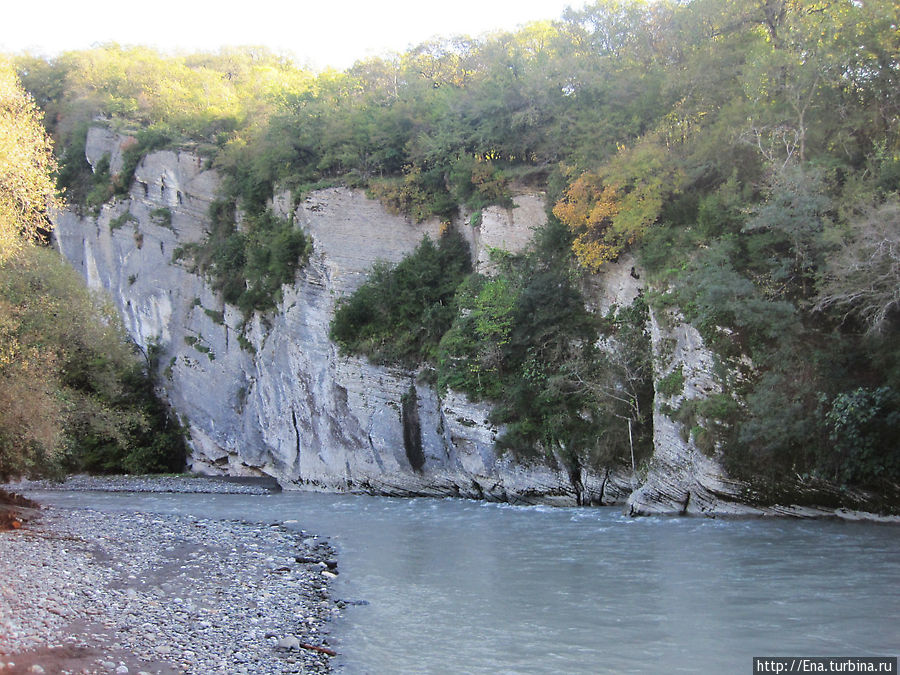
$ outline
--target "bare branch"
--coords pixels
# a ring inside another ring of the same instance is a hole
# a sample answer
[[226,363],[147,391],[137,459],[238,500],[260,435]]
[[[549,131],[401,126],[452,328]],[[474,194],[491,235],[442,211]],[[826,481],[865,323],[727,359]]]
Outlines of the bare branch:
[[869,332],[879,332],[884,329],[892,313],[900,310],[900,201],[894,199],[879,206],[869,208],[855,225],[853,236],[829,263],[815,306],[817,311],[838,310],[843,321],[855,315],[867,325]]

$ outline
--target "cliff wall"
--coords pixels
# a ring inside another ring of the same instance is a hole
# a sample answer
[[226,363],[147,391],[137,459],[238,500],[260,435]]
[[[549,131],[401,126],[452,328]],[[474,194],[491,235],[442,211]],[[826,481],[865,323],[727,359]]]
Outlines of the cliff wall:
[[[699,400],[722,391],[715,375],[715,356],[704,344],[699,332],[675,312],[669,311],[662,317],[651,311],[650,324],[656,387],[653,412],[654,452],[640,487],[629,496],[627,506],[629,513],[636,515],[666,514],[721,515],[750,514],[755,510],[740,502],[748,488],[746,484],[730,479],[723,468],[718,447],[699,448],[697,435],[702,426],[692,429],[675,419],[674,412],[687,402]],[[680,391],[666,391],[658,383],[674,374],[681,382]],[[708,424],[707,420],[698,420],[699,424]]]
[[[209,205],[215,197],[220,178],[191,153],[166,151],[149,153],[138,166],[128,197],[105,204],[95,216],[66,211],[58,219],[56,237],[60,249],[92,287],[110,293],[136,343],[157,358],[166,397],[190,430],[192,469],[202,472],[275,476],[285,486],[404,495],[454,495],[515,502],[621,503],[630,491],[630,480],[614,472],[583,475],[576,491],[565,471],[548,465],[520,466],[496,454],[492,444],[501,430],[488,423],[489,407],[451,391],[441,397],[412,372],[374,366],[363,359],[341,356],[327,336],[336,301],[359,287],[375,260],[398,261],[416,247],[424,235],[438,236],[438,221],[415,225],[354,190],[335,188],[312,193],[294,212],[295,223],[312,237],[314,252],[274,312],[245,321],[237,310],[224,304],[204,279],[172,259],[178,246],[205,238]],[[486,208],[480,228],[461,225],[478,266],[487,267],[489,248],[520,249],[544,217],[541,195],[522,195],[513,209]],[[90,131],[86,155],[93,164],[106,154],[114,168],[124,139],[98,127]],[[290,197],[279,194],[274,207],[289,211]]]
[[[521,465],[495,452],[494,442],[502,430],[489,422],[490,407],[452,391],[441,396],[412,371],[374,366],[362,358],[341,356],[327,335],[337,300],[359,288],[376,260],[398,262],[426,236],[438,237],[438,221],[416,224],[392,214],[360,192],[343,188],[316,191],[295,208],[290,194],[276,194],[271,205],[311,236],[314,252],[273,312],[247,319],[221,299],[206,280],[172,257],[181,245],[206,239],[209,207],[216,196],[221,179],[189,152],[161,151],[149,154],[138,164],[128,196],[111,201],[90,215],[71,210],[59,214],[55,235],[60,250],[92,287],[111,295],[133,340],[157,363],[162,391],[190,432],[191,468],[201,473],[275,476],[285,488],[349,490],[391,495],[451,495],[517,503],[624,504],[630,514],[861,516],[841,509],[765,504],[749,484],[731,478],[723,467],[722,450],[708,433],[712,421],[678,414],[686,406],[723,392],[717,377],[741,369],[717,362],[697,331],[672,310],[649,315],[654,367],[653,456],[635,472],[618,470],[585,471],[575,480],[559,465]],[[518,195],[513,208],[489,207],[476,228],[463,213],[457,226],[469,242],[476,270],[491,274],[490,250],[521,251],[545,220],[542,194]],[[643,289],[640,270],[631,256],[623,254],[618,263],[584,279],[583,290],[591,310],[605,314],[612,305],[628,306]],[[88,133],[86,156],[93,166],[107,156],[112,173],[122,167],[122,149],[129,140],[99,126]]]

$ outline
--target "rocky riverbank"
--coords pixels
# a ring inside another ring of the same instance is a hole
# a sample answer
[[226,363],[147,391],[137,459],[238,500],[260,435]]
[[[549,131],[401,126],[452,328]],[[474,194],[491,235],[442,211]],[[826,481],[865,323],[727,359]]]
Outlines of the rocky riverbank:
[[326,628],[339,609],[328,593],[328,582],[336,572],[333,549],[319,538],[277,526],[143,513],[106,514],[89,510],[46,507],[21,528],[0,533],[0,673],[149,673],[165,675],[176,673],[326,673],[330,671]]
[[115,492],[190,493],[229,494],[251,494],[262,495],[281,490],[276,479],[213,477],[190,475],[129,475],[95,476],[81,474],[70,476],[61,481],[47,479],[35,480],[27,480],[23,479],[5,486],[9,491],[18,492],[36,490],[96,491]]

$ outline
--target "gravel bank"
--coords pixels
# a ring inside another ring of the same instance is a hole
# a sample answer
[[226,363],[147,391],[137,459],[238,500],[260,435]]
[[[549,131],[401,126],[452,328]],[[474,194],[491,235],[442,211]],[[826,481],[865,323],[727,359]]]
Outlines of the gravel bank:
[[326,588],[335,566],[334,552],[326,542],[282,527],[142,513],[110,514],[47,507],[26,528],[0,533],[0,673],[197,673],[330,673],[329,655],[299,646],[327,646],[326,622],[339,611]]
[[275,479],[233,478],[193,476],[174,476],[164,475],[134,476],[127,475],[111,476],[72,475],[63,481],[41,480],[23,480],[2,486],[13,492],[21,492],[33,490],[51,490],[84,491],[91,490],[113,492],[195,493],[242,494],[264,495],[280,489]]

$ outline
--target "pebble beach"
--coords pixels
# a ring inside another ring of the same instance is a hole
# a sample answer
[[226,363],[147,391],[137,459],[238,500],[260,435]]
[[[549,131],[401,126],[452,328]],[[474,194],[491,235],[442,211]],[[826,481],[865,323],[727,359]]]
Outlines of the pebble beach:
[[[85,509],[43,507],[19,529],[0,532],[0,673],[155,674],[328,673],[333,652],[327,637],[328,622],[340,611],[327,586],[338,570],[332,547],[316,536],[273,525],[134,512],[111,514]],[[122,478],[114,480],[80,478],[80,489],[128,489],[150,491],[219,492],[263,490],[260,486],[190,478]],[[5,486],[8,490],[46,489],[47,485],[19,484]],[[68,483],[57,487],[73,489]]]

